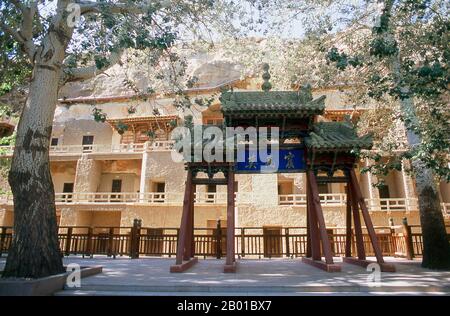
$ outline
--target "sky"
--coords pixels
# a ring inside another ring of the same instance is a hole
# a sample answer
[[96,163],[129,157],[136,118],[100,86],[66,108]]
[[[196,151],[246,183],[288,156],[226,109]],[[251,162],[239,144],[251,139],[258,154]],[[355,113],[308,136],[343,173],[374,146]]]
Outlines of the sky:
[[[272,36],[277,36],[286,39],[300,39],[304,37],[307,30],[304,24],[305,19],[308,20],[308,25],[313,25],[312,21],[317,22],[317,16],[323,16],[328,15],[333,22],[342,17],[338,14],[333,6],[319,8],[315,6],[306,7],[305,13],[299,15],[287,22],[286,22],[288,14],[284,14],[279,12],[263,12],[260,16],[260,12],[255,8],[245,4],[247,0],[234,0],[234,2],[242,6],[247,13],[246,19],[252,17],[255,21],[261,18],[264,22],[261,24],[254,24],[269,30],[269,33],[265,33],[259,30],[253,31],[246,29],[242,36],[262,38]],[[55,9],[57,0],[45,0],[40,6],[41,14],[45,16],[53,13]],[[180,38],[181,42],[189,42],[196,39],[190,30],[183,30]],[[222,34],[220,31],[212,32],[212,41],[220,41]],[[280,20],[284,20],[283,25],[273,29],[272,25]],[[233,24],[239,28],[241,22],[237,16]],[[348,0],[345,4],[351,5],[362,0]],[[329,32],[335,32],[340,28],[338,23],[338,28],[330,29]],[[336,1],[337,5],[341,5],[340,1]],[[73,42],[77,42],[75,37]],[[291,10],[290,14],[293,14]]]
[[[295,19],[290,22],[286,24],[281,32],[277,32],[277,35],[284,38],[302,38],[304,35],[305,29],[302,22],[298,19]],[[45,17],[51,14],[55,11],[56,7],[57,0],[45,0],[40,4],[39,8],[41,15]],[[262,32],[249,32],[247,36],[263,37],[267,36]],[[265,19],[267,19],[269,25],[273,22],[271,16],[266,16]],[[234,24],[239,25],[239,21],[237,18]],[[255,19],[257,18],[255,15]]]

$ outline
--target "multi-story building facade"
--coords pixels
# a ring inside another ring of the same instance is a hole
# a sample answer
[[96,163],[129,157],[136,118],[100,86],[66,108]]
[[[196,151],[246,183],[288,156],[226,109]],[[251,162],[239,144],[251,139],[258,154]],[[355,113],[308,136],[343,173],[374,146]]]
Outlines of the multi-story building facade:
[[[192,115],[195,124],[220,124],[223,120],[219,98],[209,107],[196,107],[183,111],[174,107],[172,96],[158,96],[137,100],[135,95],[119,95],[95,97],[71,97],[60,99],[55,114],[50,153],[51,169],[55,191],[58,223],[62,226],[75,226],[108,227],[131,226],[135,218],[141,219],[144,227],[178,227],[180,223],[186,174],[183,162],[174,162],[170,131],[187,115]],[[237,185],[236,202],[236,227],[306,227],[306,176],[302,174],[240,174],[236,176]],[[379,189],[372,186],[378,180],[370,173],[358,174],[360,183],[375,225],[385,226],[391,223],[400,224],[402,218],[407,217],[410,224],[419,224],[418,206],[413,179],[403,170],[390,172],[384,179],[386,187]],[[195,227],[214,228],[218,219],[226,226],[226,190],[224,186],[198,185],[196,189]],[[326,184],[319,187],[320,195],[327,227],[343,227],[345,223],[346,194],[344,184]],[[326,94],[326,110],[322,120],[341,120],[345,114],[359,114],[363,109],[356,111],[346,103],[342,88],[330,87],[313,90],[314,98]],[[0,196],[0,226],[11,226],[13,222],[13,211],[12,196],[8,194]],[[221,88],[220,84],[213,87],[198,87],[185,92],[191,96],[208,98]],[[259,90],[258,80],[237,80],[223,84],[233,85],[235,90]],[[450,208],[450,184],[441,182],[440,189],[443,210],[446,215]],[[94,121],[92,114],[94,105],[108,115],[104,123]],[[0,159],[12,157],[13,147],[2,148]],[[363,167],[370,162],[361,160],[358,166]]]

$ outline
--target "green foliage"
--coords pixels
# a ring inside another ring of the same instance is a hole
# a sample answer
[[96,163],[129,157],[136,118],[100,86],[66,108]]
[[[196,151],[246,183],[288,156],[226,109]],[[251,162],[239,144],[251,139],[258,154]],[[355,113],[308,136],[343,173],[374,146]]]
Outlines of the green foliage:
[[146,132],[146,134],[152,141],[156,136],[156,135],[154,131],[149,130],[149,131]]
[[193,88],[196,83],[198,82],[199,78],[195,76],[192,76],[194,77],[188,79],[186,86],[189,88]]
[[6,137],[0,138],[0,146],[10,146],[15,145],[16,135],[14,132],[12,135]]
[[[334,65],[339,71],[348,73],[349,55],[362,56],[363,74],[359,73],[354,82],[361,85],[359,89],[370,98],[374,99],[380,104],[390,104],[398,119],[402,120],[408,131],[419,136],[420,142],[409,148],[401,148],[401,142],[388,141],[383,130],[377,131],[385,137],[380,137],[380,144],[386,157],[392,157],[388,162],[375,159],[371,171],[381,175],[392,169],[398,169],[403,159],[420,160],[442,180],[450,181],[450,170],[448,164],[448,156],[450,152],[450,117],[448,111],[448,89],[450,82],[449,62],[450,58],[449,37],[450,23],[445,1],[436,0],[408,0],[398,1],[386,0],[381,14],[372,28],[372,34],[361,38],[359,45],[352,44],[342,45],[344,52],[333,47],[327,54],[327,60]],[[378,117],[381,127],[386,131],[390,127],[381,123],[382,117]],[[413,104],[412,108],[408,109],[404,106],[405,102]]]
[[129,126],[123,122],[121,121],[119,121],[116,125],[117,130],[120,135],[124,134],[124,132],[128,130]]
[[194,125],[193,121],[193,117],[192,115],[188,115],[184,117],[184,127],[186,127],[190,129],[193,129]]
[[[31,67],[25,55],[20,50],[20,46],[6,34],[0,30],[0,96],[1,96],[9,92],[15,87],[19,86],[27,82],[31,75]],[[12,16],[7,16],[6,18],[10,23],[12,25],[17,25],[18,21]]]
[[169,123],[170,127],[174,128],[177,127],[178,123],[177,120],[173,119],[175,120],[171,120]]
[[154,108],[152,111],[152,114],[155,116],[160,116],[161,114],[158,108]]
[[127,111],[129,115],[134,114],[135,114],[137,109],[136,108],[136,107],[131,105],[127,107]]
[[191,99],[187,96],[182,94],[176,98],[173,103],[173,106],[178,109],[180,110],[185,109],[190,109],[192,105]]
[[100,109],[96,107],[94,107],[92,111],[93,116],[95,121],[98,122],[104,123],[105,122],[107,117],[106,113],[103,112],[102,109]]
[[435,60],[432,64],[427,59],[422,66],[415,67],[411,66],[412,62],[410,63],[405,62],[405,70],[411,79],[411,82],[410,86],[416,95],[426,98],[438,98],[448,91],[448,86],[450,83],[450,76],[448,64],[444,63],[439,60]]
[[[12,135],[6,137],[0,138],[0,155],[5,154],[9,151],[8,149],[4,148],[1,147],[4,146],[13,146],[15,145],[16,135],[14,132]],[[0,160],[0,171],[4,169],[7,171],[9,171],[10,164],[9,163],[5,163],[1,162],[6,159],[3,158],[1,159]]]
[[393,40],[390,40],[386,38],[376,37],[370,44],[370,54],[376,57],[380,58],[392,56],[398,53],[398,51],[397,42]]
[[327,60],[330,62],[334,62],[336,66],[339,70],[345,70],[348,66],[349,65],[355,68],[363,65],[360,57],[359,56],[349,57],[347,54],[343,53],[339,53],[338,49],[334,47],[327,53]]
[[207,107],[211,106],[215,99],[215,97],[214,95],[210,97],[197,97],[194,99],[194,103],[202,107]]
[[[11,159],[7,158],[2,158],[4,159],[0,159],[0,195],[11,195],[12,193],[10,188],[7,182],[8,176],[11,166]],[[0,148],[0,154],[1,152],[1,146]]]
[[9,117],[13,116],[13,112],[10,106],[9,106],[5,104],[1,104],[0,102],[0,118],[4,116]]

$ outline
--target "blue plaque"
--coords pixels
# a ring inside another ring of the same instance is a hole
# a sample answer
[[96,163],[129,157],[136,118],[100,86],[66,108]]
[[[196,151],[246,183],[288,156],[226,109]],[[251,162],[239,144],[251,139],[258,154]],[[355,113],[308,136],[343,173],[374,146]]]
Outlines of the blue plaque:
[[248,149],[244,151],[245,161],[239,162],[236,163],[236,173],[275,173],[304,172],[306,168],[304,157],[304,150],[296,148],[288,149],[283,148],[278,150],[278,156],[275,151],[261,156],[258,151],[249,151]]

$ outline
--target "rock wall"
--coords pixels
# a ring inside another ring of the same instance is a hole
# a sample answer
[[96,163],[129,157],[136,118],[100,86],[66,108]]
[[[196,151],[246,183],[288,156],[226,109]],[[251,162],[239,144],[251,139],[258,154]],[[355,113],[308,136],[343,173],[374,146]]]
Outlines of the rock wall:
[[102,162],[92,159],[88,159],[86,155],[82,155],[82,157],[78,160],[77,165],[74,188],[74,192],[97,192],[101,179],[102,166]]

